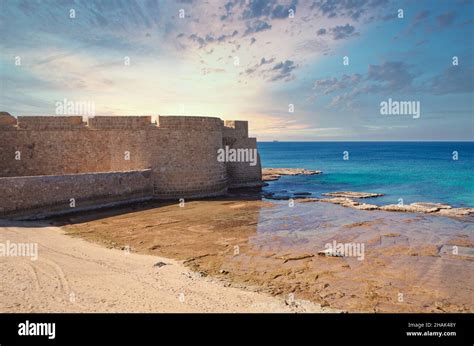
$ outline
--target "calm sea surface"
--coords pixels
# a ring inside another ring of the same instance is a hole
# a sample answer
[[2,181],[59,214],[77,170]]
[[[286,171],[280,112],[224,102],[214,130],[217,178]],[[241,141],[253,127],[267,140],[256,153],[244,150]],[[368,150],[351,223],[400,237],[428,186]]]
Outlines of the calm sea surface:
[[[317,198],[323,193],[344,190],[383,193],[384,197],[365,201],[376,204],[397,204],[401,198],[404,204],[421,201],[446,203],[459,207],[474,207],[474,142],[259,142],[258,145],[263,167],[299,168],[316,169],[324,172],[320,175],[291,177],[286,176],[271,184],[267,189],[272,192],[310,192]],[[453,159],[453,152],[457,152],[457,160]],[[349,158],[344,161],[344,156]]]

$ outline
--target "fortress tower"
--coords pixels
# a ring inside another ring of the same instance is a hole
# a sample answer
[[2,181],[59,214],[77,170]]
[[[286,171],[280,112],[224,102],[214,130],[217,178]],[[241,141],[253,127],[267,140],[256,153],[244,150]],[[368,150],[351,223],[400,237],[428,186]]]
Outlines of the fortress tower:
[[256,150],[256,138],[248,138],[248,124],[244,121],[225,121],[212,117],[161,116],[98,116],[85,119],[81,116],[20,116],[16,118],[3,111],[0,116],[0,216],[71,211],[71,208],[84,209],[151,198],[164,199],[197,198],[224,195],[229,188],[262,186],[260,158],[253,166],[248,162],[220,162],[217,158],[218,150],[226,147],[234,149]]

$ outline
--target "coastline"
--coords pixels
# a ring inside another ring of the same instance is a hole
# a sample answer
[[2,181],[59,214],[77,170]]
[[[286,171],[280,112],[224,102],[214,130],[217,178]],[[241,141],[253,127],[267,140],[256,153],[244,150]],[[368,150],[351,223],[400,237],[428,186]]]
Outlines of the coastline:
[[[8,262],[4,273],[13,273],[13,282],[23,288],[18,292],[11,287],[5,292],[11,305],[1,307],[2,311],[22,312],[26,311],[167,312],[473,312],[471,286],[468,272],[474,268],[473,254],[472,217],[460,214],[455,217],[434,212],[445,210],[443,205],[432,212],[359,208],[367,204],[355,200],[376,197],[381,194],[344,191],[325,194],[327,198],[315,199],[302,192],[295,196],[282,196],[275,198],[264,191],[241,190],[223,197],[188,201],[179,204],[167,201],[152,201],[61,216],[41,223],[27,222],[7,223],[0,230],[0,238],[39,242],[42,252],[38,266],[28,259]],[[329,256],[323,247],[330,242],[364,244],[363,259],[345,256]],[[285,169],[281,172],[272,172],[271,180],[279,179],[275,175],[322,174],[318,171]],[[77,297],[96,303],[79,305],[66,300],[71,292]],[[37,292],[30,292],[19,280],[26,277]],[[46,286],[40,275],[53,278]],[[455,245],[460,254],[450,253]],[[296,198],[292,207],[289,203],[290,198]],[[434,209],[432,204],[421,206]]]
[[[352,208],[360,210],[377,210],[394,212],[421,213],[451,217],[464,217],[474,215],[474,208],[468,207],[454,207],[448,204],[435,202],[416,202],[408,204],[398,203],[400,204],[391,204],[379,205],[363,202],[362,200],[369,199],[373,200],[383,196],[383,193],[344,191],[338,191],[322,193],[322,198],[318,198],[312,197],[312,193],[307,191],[290,193],[283,191],[283,194],[276,195],[272,192],[263,194],[267,198],[281,200],[298,199],[300,203],[316,202],[331,203],[340,205],[344,207]],[[262,179],[268,186],[268,182],[279,180],[283,176],[318,175],[324,173],[319,170],[311,170],[295,168],[262,168]]]

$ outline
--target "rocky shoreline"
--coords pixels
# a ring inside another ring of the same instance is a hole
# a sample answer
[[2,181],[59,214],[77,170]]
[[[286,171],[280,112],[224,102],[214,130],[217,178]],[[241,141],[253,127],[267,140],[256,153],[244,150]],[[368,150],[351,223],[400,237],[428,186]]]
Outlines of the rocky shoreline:
[[298,202],[324,202],[331,203],[360,210],[377,210],[393,212],[418,213],[426,213],[443,216],[454,217],[463,217],[471,215],[474,215],[474,208],[455,208],[449,205],[437,203],[426,203],[418,202],[405,205],[393,204],[381,206],[365,203],[361,203],[350,198],[336,197],[332,198],[325,198],[321,199],[313,198],[307,198]]
[[279,179],[283,176],[307,175],[315,175],[323,173],[322,171],[316,170],[312,170],[297,168],[262,168],[262,179],[264,182],[269,181],[274,181]]
[[[393,212],[418,213],[424,213],[442,216],[453,217],[462,217],[474,215],[474,208],[457,208],[447,204],[428,202],[417,202],[409,204],[392,204],[380,206],[368,203],[361,203],[356,199],[374,198],[384,196],[384,194],[367,192],[343,191],[339,191],[321,194],[329,198],[313,198],[311,192],[296,192],[291,195],[287,194],[264,193],[263,196],[269,199],[279,200],[298,199],[299,203],[320,202],[331,203],[360,210],[377,210]],[[262,173],[263,181],[273,181],[277,180],[284,175],[310,175],[321,174],[323,171],[315,170],[309,170],[302,168],[263,168]]]

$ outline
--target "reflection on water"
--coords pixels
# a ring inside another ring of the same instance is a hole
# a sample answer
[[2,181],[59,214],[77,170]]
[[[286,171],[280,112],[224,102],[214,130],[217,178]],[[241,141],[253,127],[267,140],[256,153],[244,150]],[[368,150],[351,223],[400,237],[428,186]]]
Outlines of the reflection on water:
[[[277,207],[261,209],[257,235],[251,241],[255,248],[280,254],[291,253],[315,254],[324,249],[327,243],[362,244],[365,252],[363,261],[355,257],[322,258],[318,256],[313,257],[303,266],[305,274],[295,275],[292,281],[307,288],[299,290],[301,294],[312,290],[311,286],[326,276],[324,281],[329,295],[334,294],[333,298],[324,299],[333,307],[368,311],[370,307],[380,311],[473,311],[474,263],[468,251],[459,251],[474,245],[473,236],[474,224],[473,219],[457,219],[421,214],[411,214],[376,211],[362,211],[324,203],[295,203],[293,207],[289,207],[288,201],[276,201]],[[312,291],[321,296],[321,290]]]
[[[273,201],[279,207],[273,208],[263,208],[260,212],[258,227],[258,233],[264,233],[269,232],[280,235],[287,234],[297,237],[305,237],[310,238],[314,241],[325,241],[330,238],[350,234],[356,234],[363,239],[374,235],[368,231],[398,232],[410,238],[412,244],[417,244],[429,242],[441,242],[451,238],[458,233],[471,233],[474,229],[474,218],[466,219],[458,219],[422,214],[415,214],[379,211],[367,211],[352,209],[326,203],[301,203],[295,202],[293,207],[289,207],[287,201]],[[365,227],[357,227],[359,223]]]

